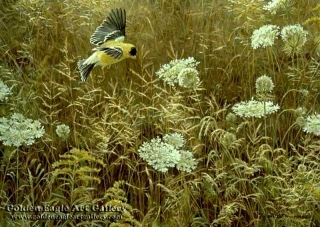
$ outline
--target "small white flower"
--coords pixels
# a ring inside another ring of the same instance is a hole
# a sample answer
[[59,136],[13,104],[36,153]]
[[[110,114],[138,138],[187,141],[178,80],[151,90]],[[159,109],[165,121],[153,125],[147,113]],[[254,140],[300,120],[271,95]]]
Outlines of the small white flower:
[[197,84],[198,84],[200,80],[198,76],[198,72],[196,69],[192,68],[184,68],[186,69],[182,69],[178,75],[179,86],[187,88],[195,88]]
[[305,116],[307,112],[307,111],[306,107],[299,107],[295,109],[294,112],[297,117]]
[[316,134],[314,135],[320,136],[320,114],[313,114],[315,115],[308,116],[304,125],[303,130],[304,132],[309,133]]
[[273,82],[271,78],[265,75],[264,75],[257,78],[256,83],[256,89],[257,93],[268,93],[272,91],[274,87],[274,86]]
[[232,108],[233,112],[239,116],[242,117],[255,117],[260,118],[266,115],[274,113],[280,109],[280,107],[276,104],[274,104],[270,101],[264,102],[253,100],[249,100],[251,101],[245,101],[235,104]]
[[221,141],[221,143],[226,147],[228,147],[237,139],[235,134],[228,132],[227,132],[222,136]]
[[179,152],[181,153],[181,157],[180,161],[176,164],[176,168],[180,171],[188,172],[189,173],[196,168],[197,164],[197,162],[192,153],[188,151],[182,150]]
[[56,128],[56,133],[60,138],[65,139],[67,138],[70,132],[70,130],[69,126],[65,125],[66,124],[60,124],[62,125],[58,125]]
[[308,33],[307,31],[304,31],[303,27],[299,24],[295,24],[297,25],[289,25],[284,27],[281,32],[281,37],[285,44],[284,46],[284,50],[286,54],[290,55],[300,53],[304,44],[306,43],[307,39],[306,37]]
[[162,172],[167,172],[170,167],[174,167],[180,160],[181,159],[181,155],[179,151],[172,145],[164,142],[159,138],[154,138],[149,142],[145,142],[139,147],[138,152],[138,153],[143,160],[144,160],[156,170]]
[[164,143],[165,142],[169,144],[172,145],[177,149],[183,147],[185,143],[185,141],[183,137],[180,133],[169,133],[171,134],[167,134],[163,136]]
[[306,119],[304,117],[300,116],[296,118],[295,124],[302,128],[304,128],[306,125]]
[[34,144],[36,138],[42,137],[45,131],[41,123],[37,120],[26,119],[22,114],[15,113],[9,118],[0,118],[0,141],[2,141],[4,145],[9,146],[14,146],[19,147],[22,145],[26,145],[28,146]]
[[0,101],[3,101],[8,98],[6,97],[9,96],[11,94],[11,90],[7,85],[3,83],[4,82],[0,80]]
[[274,44],[274,40],[276,39],[279,34],[279,26],[273,25],[265,25],[254,31],[251,37],[251,45],[253,49],[258,49],[256,48],[262,47],[264,48],[269,46],[273,46]]
[[290,0],[273,0],[269,2],[268,3],[268,4],[263,7],[263,9],[269,11],[273,14],[274,14],[280,9],[281,9],[285,8],[288,4]]
[[196,67],[199,63],[192,57],[190,57],[186,59],[176,59],[171,61],[167,64],[164,64],[156,73],[157,76],[165,82],[170,85],[173,86],[179,82],[178,76],[181,71],[186,68],[191,68],[196,69]]

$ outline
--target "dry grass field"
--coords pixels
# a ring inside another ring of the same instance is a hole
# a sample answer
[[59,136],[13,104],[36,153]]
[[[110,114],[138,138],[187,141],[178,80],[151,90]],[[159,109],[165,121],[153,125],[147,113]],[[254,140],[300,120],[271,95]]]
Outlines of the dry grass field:
[[[211,227],[267,227],[320,226],[320,29],[320,4],[316,0],[88,0],[0,0],[0,220],[1,226],[92,226]],[[91,55],[93,46],[89,41],[91,35],[112,8],[125,8],[127,13],[126,41],[135,45],[138,51],[137,60],[128,59],[104,69],[96,66],[86,82],[81,82],[76,62]],[[103,207],[120,208],[102,210]]]

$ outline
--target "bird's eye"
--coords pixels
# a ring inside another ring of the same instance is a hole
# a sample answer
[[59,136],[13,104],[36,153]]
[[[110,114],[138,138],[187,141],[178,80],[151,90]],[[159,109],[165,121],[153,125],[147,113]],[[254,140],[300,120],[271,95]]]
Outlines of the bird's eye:
[[129,53],[130,53],[131,56],[136,56],[137,52],[136,48],[134,47],[132,47]]

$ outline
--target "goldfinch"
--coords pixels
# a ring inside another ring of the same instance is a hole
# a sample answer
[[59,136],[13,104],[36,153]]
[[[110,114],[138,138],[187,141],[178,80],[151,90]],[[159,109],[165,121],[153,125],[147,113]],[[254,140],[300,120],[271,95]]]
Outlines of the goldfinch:
[[122,42],[125,40],[126,17],[126,13],[125,9],[117,8],[111,10],[109,14],[99,27],[97,27],[95,31],[92,35],[90,39],[90,43],[98,46],[93,49],[94,52],[89,58],[78,61],[77,65],[81,75],[81,80],[85,82],[87,79],[92,69],[96,66],[100,66],[103,68],[110,65],[121,61],[127,58],[136,58],[137,51],[135,46],[131,44]]

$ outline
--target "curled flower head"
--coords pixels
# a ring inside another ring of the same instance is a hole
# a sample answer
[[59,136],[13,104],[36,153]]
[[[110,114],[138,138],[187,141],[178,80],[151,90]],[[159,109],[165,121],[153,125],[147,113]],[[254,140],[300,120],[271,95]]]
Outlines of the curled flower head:
[[70,132],[70,130],[69,126],[65,125],[66,124],[60,124],[62,125],[58,125],[56,128],[56,133],[60,138],[65,139],[67,138]]
[[233,112],[239,116],[242,117],[253,117],[260,118],[266,116],[266,115],[274,113],[280,109],[280,107],[276,104],[274,104],[270,101],[264,102],[253,100],[249,100],[251,101],[245,101],[235,104],[232,108]]
[[299,24],[295,24],[297,25],[289,25],[284,27],[281,32],[281,37],[284,42],[284,51],[287,55],[291,55],[300,53],[304,44],[305,44],[307,39],[306,37],[308,33],[307,31],[304,31],[303,27]]
[[315,135],[320,136],[320,114],[313,114],[315,115],[308,116],[304,125],[303,130],[303,131],[307,133],[311,133]]
[[179,151],[172,145],[164,142],[159,138],[154,138],[149,142],[145,142],[139,147],[138,152],[138,153],[143,160],[144,160],[155,169],[158,171],[163,172],[167,172],[170,167],[174,167],[181,159],[181,155]]
[[163,136],[163,141],[173,146],[178,149],[179,148],[183,147],[185,143],[185,141],[183,137],[180,133],[169,133],[171,134],[167,134]]
[[301,94],[305,97],[307,97],[309,95],[309,91],[306,89],[299,89],[300,94]]
[[8,98],[6,97],[9,96],[11,92],[11,89],[5,84],[0,80],[0,101],[3,101]]
[[221,143],[226,147],[228,147],[237,139],[235,134],[228,132],[227,132],[222,136],[221,141]]
[[260,47],[266,48],[264,47],[272,46],[274,45],[274,41],[277,37],[279,34],[279,27],[275,25],[265,25],[254,31],[251,37],[251,45],[253,49],[256,49]]
[[233,113],[231,112],[227,114],[226,117],[226,121],[228,125],[229,126],[234,127],[232,126],[236,126],[237,120],[237,116]]
[[173,86],[178,83],[179,83],[178,75],[182,70],[187,68],[191,68],[196,70],[196,67],[199,63],[192,57],[190,57],[186,59],[176,59],[171,61],[167,64],[164,64],[156,73],[157,76],[165,82],[171,86]]
[[194,157],[192,153],[188,151],[182,150],[179,152],[181,153],[181,157],[180,161],[176,164],[176,168],[180,171],[188,172],[189,173],[196,168],[197,164],[197,162]]
[[300,116],[299,118],[298,116],[295,122],[295,124],[299,126],[301,128],[305,127],[306,123],[306,119],[304,117]]
[[294,114],[298,117],[305,116],[307,112],[307,109],[304,107],[299,107],[294,110]]
[[14,146],[19,147],[22,145],[26,145],[28,146],[34,144],[36,138],[41,138],[45,131],[43,127],[38,120],[33,120],[25,118],[22,114],[15,113],[9,118],[0,118],[0,141],[3,141],[3,144],[7,146]]
[[269,2],[268,3],[268,4],[263,7],[263,9],[271,12],[271,14],[275,14],[278,10],[285,8],[286,8],[287,5],[289,5],[290,0],[273,0]]
[[186,69],[182,69],[178,75],[178,80],[179,84],[181,87],[190,88],[195,88],[197,84],[198,84],[200,80],[198,76],[198,72],[196,69],[192,68],[184,68]]
[[257,93],[261,93],[262,94],[271,92],[273,90],[274,86],[273,82],[271,78],[265,75],[264,75],[257,78],[256,83],[256,89]]

